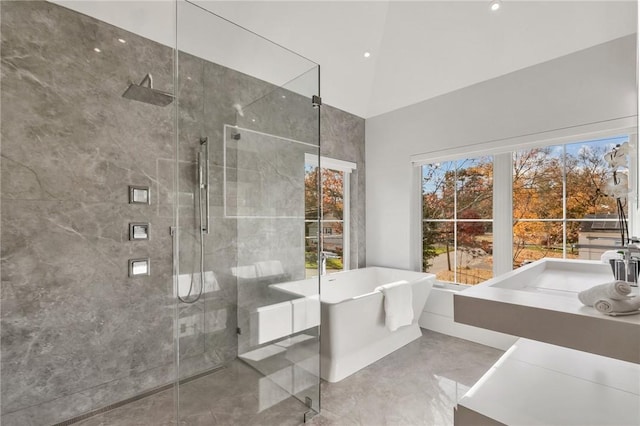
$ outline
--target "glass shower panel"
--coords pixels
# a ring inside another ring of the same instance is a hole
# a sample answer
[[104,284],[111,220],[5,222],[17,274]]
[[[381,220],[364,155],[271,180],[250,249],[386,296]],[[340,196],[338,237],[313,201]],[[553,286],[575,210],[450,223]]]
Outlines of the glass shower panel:
[[187,1],[177,2],[178,174],[178,223],[176,235],[176,348],[181,382],[178,389],[179,419],[227,423],[300,423],[306,415],[319,411],[319,282],[317,277],[304,283],[305,294],[295,294],[282,283],[305,279],[305,162],[317,161],[319,146],[319,110],[312,106],[312,95],[318,95],[318,66]]
[[[313,105],[313,95],[318,93],[318,68],[314,68],[245,107],[243,116],[238,116],[237,127],[228,134],[226,170],[236,172],[227,176],[227,185],[236,185],[236,193],[226,193],[226,203],[236,209],[238,238],[238,266],[254,265],[256,278],[238,283],[238,323],[241,330],[238,343],[239,357],[263,375],[260,381],[261,399],[272,405],[282,400],[289,407],[301,403],[319,412],[319,327],[320,323],[319,276],[306,278],[308,247],[309,220],[314,220],[318,230],[318,210],[309,207],[319,205],[318,192],[306,191],[306,169],[319,167],[319,109]],[[315,211],[315,218],[308,212]]]

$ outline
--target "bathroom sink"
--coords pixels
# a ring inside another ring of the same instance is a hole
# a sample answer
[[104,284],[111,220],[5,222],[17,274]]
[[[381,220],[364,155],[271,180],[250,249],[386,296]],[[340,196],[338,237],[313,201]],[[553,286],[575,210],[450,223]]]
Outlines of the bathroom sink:
[[[545,258],[462,291],[454,295],[454,321],[461,323],[619,359],[640,364],[640,315],[612,317],[600,313],[593,308],[584,306],[576,297],[579,292],[599,284],[614,281],[610,266],[596,261],[552,259]],[[638,295],[638,287],[633,287],[633,292]]]
[[614,279],[610,266],[599,262],[573,260],[551,259],[544,258],[540,261],[531,263],[519,269],[492,280],[484,284],[491,287],[547,294],[553,296],[576,298],[578,293],[595,285],[613,281]]

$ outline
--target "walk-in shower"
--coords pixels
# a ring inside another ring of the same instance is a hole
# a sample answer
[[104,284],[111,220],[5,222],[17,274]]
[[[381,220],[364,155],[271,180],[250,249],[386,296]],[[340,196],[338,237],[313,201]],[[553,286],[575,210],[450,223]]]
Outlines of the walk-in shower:
[[[319,410],[319,323],[301,321],[308,301],[297,301],[272,291],[269,285],[305,277],[305,246],[313,247],[318,235],[305,232],[313,218],[305,216],[305,203],[314,202],[305,193],[304,168],[309,155],[319,155],[319,110],[313,108],[311,98],[318,93],[318,66],[185,0],[170,2],[62,2],[63,6],[51,1],[3,2],[0,11],[2,84],[0,129],[2,133],[2,260],[1,425],[110,424],[296,424]],[[121,28],[138,31],[139,16],[154,16],[168,34],[136,34]],[[229,128],[243,135],[241,139],[232,138]],[[143,265],[130,272],[132,261]]]

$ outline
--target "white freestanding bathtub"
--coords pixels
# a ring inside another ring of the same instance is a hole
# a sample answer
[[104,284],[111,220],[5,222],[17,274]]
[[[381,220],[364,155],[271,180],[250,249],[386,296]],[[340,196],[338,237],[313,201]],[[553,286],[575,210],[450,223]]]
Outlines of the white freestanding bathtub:
[[[371,267],[341,272],[323,276],[321,280],[321,341],[320,355],[321,377],[328,382],[337,382],[391,353],[421,336],[418,320],[435,279],[435,275],[425,273],[378,267]],[[392,332],[385,325],[385,316],[383,294],[374,288],[386,283],[390,283],[406,279],[412,286],[413,322]],[[276,289],[300,296],[310,296],[314,288],[317,293],[317,279],[299,281],[272,285]]]

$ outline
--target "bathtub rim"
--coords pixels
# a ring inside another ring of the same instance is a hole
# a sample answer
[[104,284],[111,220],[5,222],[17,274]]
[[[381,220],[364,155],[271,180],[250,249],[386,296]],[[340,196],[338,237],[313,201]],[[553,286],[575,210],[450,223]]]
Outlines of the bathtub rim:
[[[331,281],[330,277],[337,275],[342,275],[353,274],[357,271],[372,270],[381,270],[410,273],[417,275],[416,279],[400,278],[412,285],[424,280],[428,280],[432,281],[432,287],[436,288],[436,275],[431,273],[377,266],[369,266],[364,268],[352,269],[321,276],[314,276],[306,279],[270,284],[269,288],[285,293],[291,296],[302,297],[320,296],[320,303],[328,305],[334,305],[354,300],[360,299],[366,296],[374,295],[377,293],[382,294],[380,291],[376,290],[350,297],[337,301],[332,301],[322,300],[322,286],[327,284]],[[307,282],[312,285],[320,277],[318,284],[318,292],[309,292],[299,293],[282,286],[293,283],[303,283]]]

